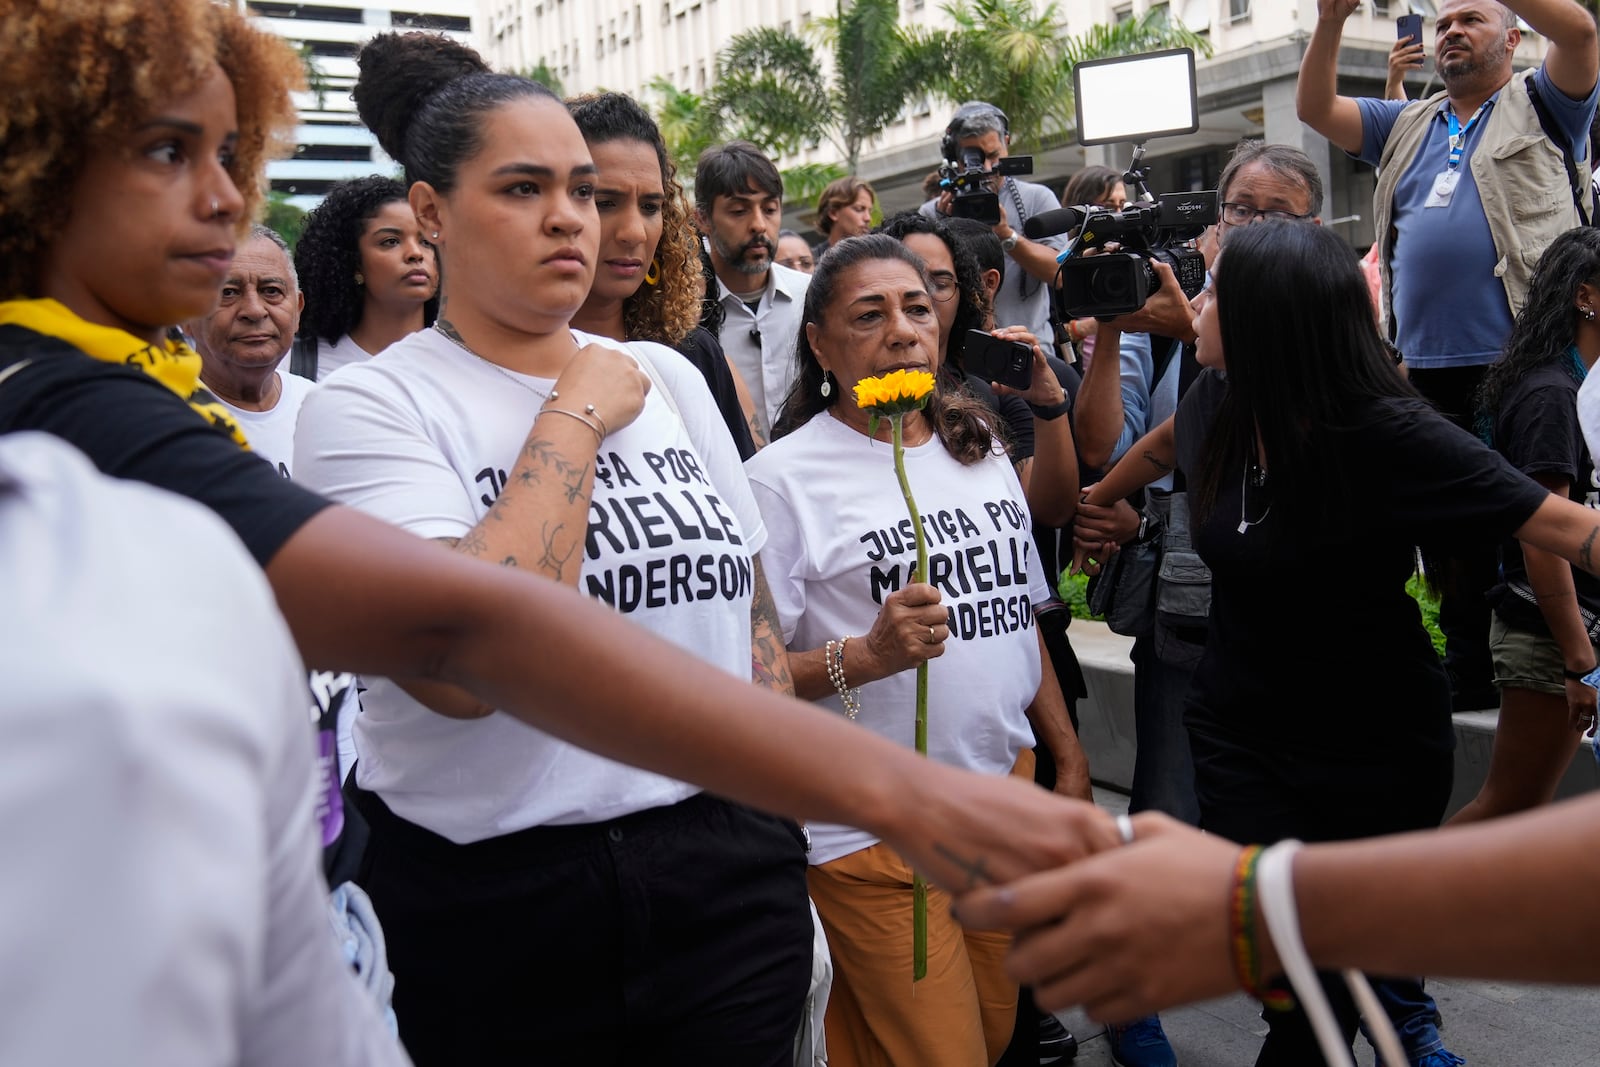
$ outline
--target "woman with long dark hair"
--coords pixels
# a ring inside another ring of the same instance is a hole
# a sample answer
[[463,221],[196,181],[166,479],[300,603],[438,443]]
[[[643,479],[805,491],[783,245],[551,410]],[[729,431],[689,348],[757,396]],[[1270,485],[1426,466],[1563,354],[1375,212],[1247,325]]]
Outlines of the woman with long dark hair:
[[[1494,609],[1489,642],[1502,702],[1488,774],[1477,796],[1451,820],[1465,822],[1507,814],[1549,802],[1585,730],[1594,731],[1597,690],[1581,679],[1596,665],[1594,621],[1600,611],[1600,582],[1560,557],[1513,541],[1500,547],[1500,582],[1488,593]],[[1478,393],[1477,426],[1480,437],[1551,492],[1584,504],[1593,501],[1594,467],[1578,421],[1577,393],[1600,353],[1600,231],[1585,226],[1560,235],[1541,256],[1530,283],[1528,301],[1516,319],[1502,359],[1488,370]]]
[[[1448,801],[1453,767],[1449,683],[1405,584],[1414,572],[1418,544],[1450,546],[1465,538],[1516,537],[1593,568],[1584,540],[1597,530],[1592,511],[1556,497],[1435,411],[1397,374],[1373,320],[1366,287],[1353,254],[1343,240],[1322,227],[1271,221],[1231,231],[1214,274],[1213,296],[1199,318],[1197,355],[1202,365],[1227,371],[1201,374],[1172,418],[1138,442],[1087,496],[1092,504],[1110,504],[1174,466],[1186,473],[1194,503],[1193,544],[1213,575],[1206,650],[1194,676],[1185,717],[1194,756],[1202,828],[1235,841],[1335,840],[1436,827]],[[1305,1016],[1297,1011],[1267,1011],[1269,1031],[1258,1065],[1299,1065],[1322,1062]],[[1325,983],[1348,1037],[1357,1017],[1341,982]],[[1317,595],[1286,601],[1284,590],[1308,588]],[[1415,980],[1386,980],[1401,994]]]
[[[786,401],[773,442],[746,465],[770,536],[761,553],[800,697],[814,700],[899,745],[912,745],[916,666],[929,663],[928,752],[932,760],[996,776],[1032,777],[1035,730],[1058,769],[1057,792],[1088,798],[1087,768],[1032,614],[1050,593],[1033,546],[1025,499],[983,404],[941,375],[937,302],[921,259],[901,242],[881,233],[841,240],[822,258],[808,288],[798,344],[799,383]],[[948,899],[935,892],[927,903],[928,976],[912,986],[911,867],[892,845],[863,830],[814,820],[809,885],[828,937],[836,974],[825,1021],[830,1062],[837,1064],[993,1065],[1012,1035],[1018,988],[999,966],[1007,939],[961,928],[949,918]],[[913,582],[915,547],[890,455],[888,422],[874,427],[852,391],[863,379],[901,369],[928,371],[937,381],[926,408],[903,417],[907,473],[930,534],[928,580]]]
[[699,325],[704,287],[699,283],[699,239],[657,124],[637,102],[622,94],[609,92],[568,100],[568,107],[595,159],[599,174],[595,198],[601,229],[601,247],[591,294],[572,320],[577,328],[617,340],[649,341],[677,348],[702,375],[742,460],[756,452],[735,385],[734,374],[715,334]]
[[436,257],[408,203],[406,186],[391,177],[374,175],[337,183],[308,215],[293,256],[305,302],[299,334],[301,348],[313,356],[317,381],[345,364],[367,360],[401,338],[431,324],[438,313],[439,280]]

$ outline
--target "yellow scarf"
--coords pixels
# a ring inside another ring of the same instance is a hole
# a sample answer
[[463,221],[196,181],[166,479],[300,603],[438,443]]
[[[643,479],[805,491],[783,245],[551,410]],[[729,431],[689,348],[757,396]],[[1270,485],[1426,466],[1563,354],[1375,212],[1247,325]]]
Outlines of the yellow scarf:
[[117,328],[96,325],[81,318],[54,299],[0,301],[0,325],[15,325],[67,342],[99,361],[135,366],[180,396],[202,417],[225,432],[244,449],[249,447],[242,429],[231,413],[200,383],[201,359],[196,352],[181,341],[167,340],[160,348]]

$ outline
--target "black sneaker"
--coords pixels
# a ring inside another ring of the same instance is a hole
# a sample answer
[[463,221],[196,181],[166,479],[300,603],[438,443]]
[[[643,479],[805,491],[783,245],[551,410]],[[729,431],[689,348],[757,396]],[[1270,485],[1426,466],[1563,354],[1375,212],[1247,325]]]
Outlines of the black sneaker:
[[1039,1037],[1039,1062],[1042,1067],[1049,1067],[1070,1062],[1075,1058],[1078,1050],[1078,1043],[1076,1037],[1053,1015],[1040,1010],[1038,1027]]

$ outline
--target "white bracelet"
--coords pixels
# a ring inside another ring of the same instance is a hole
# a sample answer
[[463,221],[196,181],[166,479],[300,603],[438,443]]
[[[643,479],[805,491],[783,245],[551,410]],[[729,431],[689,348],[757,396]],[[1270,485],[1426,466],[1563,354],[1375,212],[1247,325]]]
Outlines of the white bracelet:
[[[1340,1029],[1305,948],[1300,932],[1293,886],[1293,860],[1302,843],[1289,838],[1264,850],[1257,865],[1257,907],[1299,1004],[1309,1019],[1328,1067],[1355,1067],[1353,1055]],[[1383,1063],[1407,1063],[1391,1023],[1361,971],[1348,968],[1341,973],[1365,1021]]]
[[844,649],[851,636],[846,636],[837,641],[830,640],[825,643],[825,668],[829,681],[833,684],[839,695],[848,719],[855,720],[860,713],[859,688],[851,689],[847,685],[843,667]]

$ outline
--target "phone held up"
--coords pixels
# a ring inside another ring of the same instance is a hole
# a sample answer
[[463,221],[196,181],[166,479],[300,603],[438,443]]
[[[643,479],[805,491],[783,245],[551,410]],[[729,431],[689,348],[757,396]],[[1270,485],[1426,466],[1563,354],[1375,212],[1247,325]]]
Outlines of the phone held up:
[[1412,44],[1422,44],[1422,27],[1423,19],[1421,14],[1408,14],[1397,17],[1397,38],[1403,40],[1409,37]]
[[971,329],[967,332],[962,351],[962,365],[968,374],[976,375],[986,381],[999,383],[1021,391],[1027,390],[1031,384],[1033,365],[1033,355],[1031,347],[1023,343],[996,338],[984,330]]

